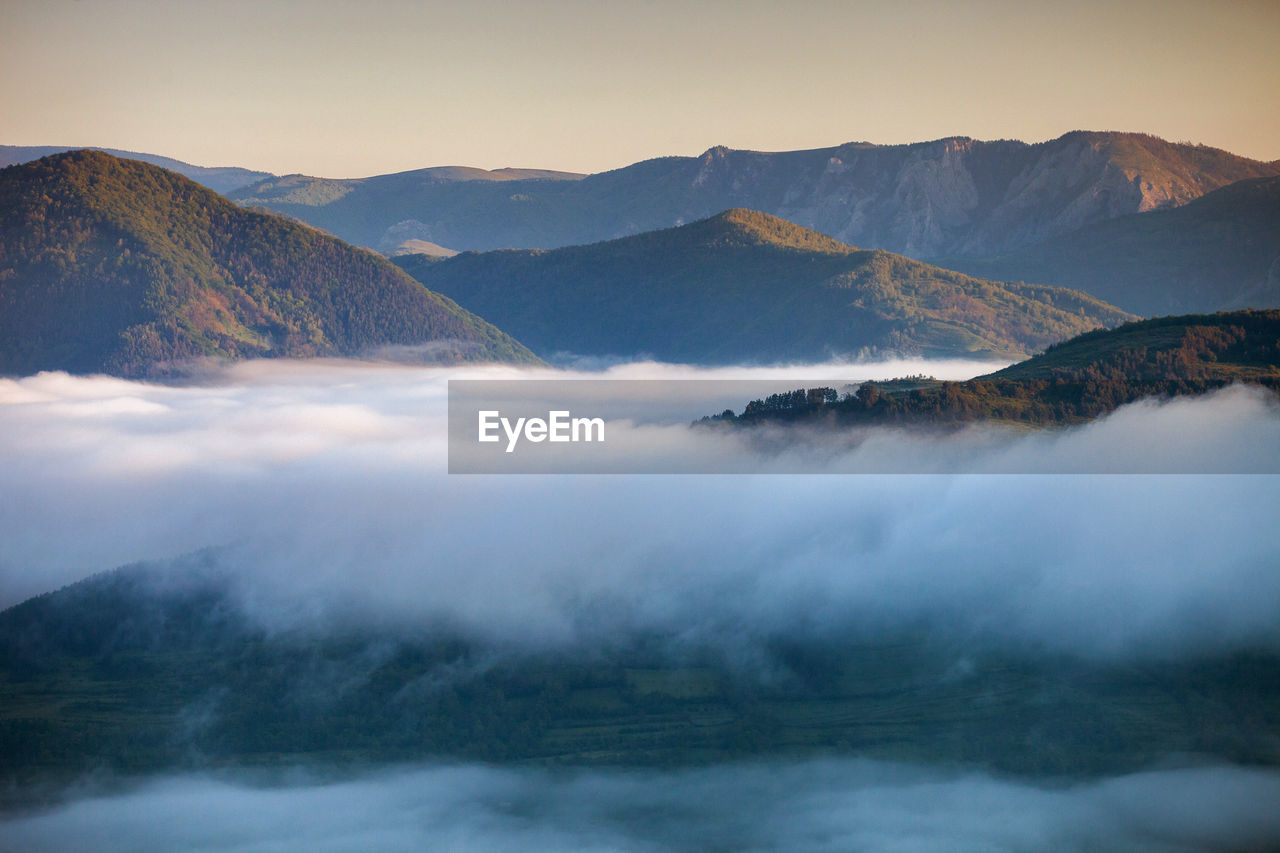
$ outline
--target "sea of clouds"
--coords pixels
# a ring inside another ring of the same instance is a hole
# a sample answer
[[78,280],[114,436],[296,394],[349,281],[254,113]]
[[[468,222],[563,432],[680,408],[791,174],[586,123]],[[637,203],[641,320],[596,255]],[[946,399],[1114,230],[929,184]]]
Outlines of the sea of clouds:
[[[211,546],[231,546],[261,619],[327,618],[337,606],[383,620],[443,617],[489,639],[532,645],[567,645],[624,630],[722,634],[732,643],[745,632],[837,631],[848,625],[930,622],[1085,656],[1177,655],[1277,643],[1280,633],[1280,531],[1280,476],[1261,474],[1064,475],[964,473],[966,459],[982,471],[995,459],[1083,454],[1096,458],[1195,437],[1209,456],[1255,461],[1258,471],[1280,470],[1280,409],[1260,393],[1237,387],[1206,398],[1129,406],[1099,423],[1064,431],[1008,435],[973,452],[968,435],[897,438],[888,430],[836,455],[835,462],[868,453],[866,445],[946,460],[947,475],[463,476],[446,474],[446,379],[461,375],[506,378],[522,375],[509,368],[412,368],[340,362],[258,362],[233,366],[189,385],[171,386],[54,373],[0,382],[0,607],[131,561],[164,559]],[[857,378],[912,372],[964,376],[974,364],[897,364],[844,367]],[[679,425],[676,443],[722,453],[725,436]],[[701,375],[687,366],[631,365],[610,370],[633,376]],[[832,366],[804,366],[797,376],[831,375]],[[716,378],[750,378],[746,368]]]
[[[935,362],[704,370],[670,365],[623,365],[588,374],[492,367],[452,369],[336,362],[254,362],[218,369],[178,386],[48,373],[0,384],[0,608],[119,565],[217,547],[248,614],[270,627],[323,629],[339,617],[414,624],[437,618],[495,644],[569,652],[647,632],[741,651],[765,636],[825,637],[927,624],[956,636],[1097,660],[1189,659],[1241,649],[1280,649],[1280,524],[1280,419],[1274,401],[1238,387],[1202,399],[1132,405],[1093,425],[1049,432],[901,436],[886,432],[805,450],[849,474],[505,476],[447,474],[446,392],[448,378],[744,379],[778,381],[846,375],[850,382],[920,373],[959,379],[989,370],[989,364]],[[134,790],[72,799],[48,812],[12,817],[0,826],[0,849],[68,849],[76,838],[94,837],[96,849],[356,850],[361,849],[763,850],[1072,849],[1178,850],[1250,844],[1279,835],[1280,783],[1273,773],[1230,768],[1169,770],[1066,787],[835,759],[678,772],[550,774],[469,766],[414,767],[339,781],[188,777],[154,781]],[[650,452],[757,454],[762,471],[778,465],[778,453],[683,424],[662,426]],[[1130,470],[1133,457],[1172,450],[1188,467],[1167,474],[1053,474],[1088,459],[1086,470]],[[898,453],[930,473],[903,476],[875,466]]]

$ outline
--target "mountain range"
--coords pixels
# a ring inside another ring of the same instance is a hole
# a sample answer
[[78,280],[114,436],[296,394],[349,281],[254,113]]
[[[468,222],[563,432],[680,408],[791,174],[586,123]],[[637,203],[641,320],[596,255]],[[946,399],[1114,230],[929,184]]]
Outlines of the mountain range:
[[26,373],[50,369],[147,377],[166,370],[173,362],[199,357],[232,358],[362,354],[388,345],[417,348],[425,358],[537,361],[524,347],[484,321],[426,289],[382,257],[278,216],[246,210],[207,188],[164,168],[83,149],[0,170],[0,373]]
[[[160,168],[109,156],[65,153],[5,170],[0,254],[1,370],[72,369],[144,375],[191,356],[354,354],[385,344],[425,344],[447,357],[533,358],[486,319],[543,355],[649,356],[702,363],[803,360],[887,353],[1020,357],[1080,332],[1146,315],[1280,305],[1280,176],[1280,163],[1260,163],[1213,149],[1131,134],[1078,132],[1038,145],[953,139],[903,146],[856,145],[774,154],[713,149],[701,158],[663,158],[596,175],[521,169],[434,168],[356,180],[331,180],[197,167],[147,155],[228,188],[239,207]],[[605,232],[630,236],[559,248],[468,252],[466,232],[479,243],[553,245]],[[426,287],[462,304],[423,290],[383,259],[341,243],[342,236],[373,242]],[[948,249],[940,268],[882,250],[887,241],[927,252]],[[743,197],[761,203],[763,213],[735,207],[683,224],[698,209]],[[0,157],[22,159],[45,149],[8,147]],[[794,224],[805,217],[827,223],[822,233]],[[853,232],[867,235],[863,252],[847,241]],[[672,226],[631,234],[656,221]]]
[[450,249],[549,248],[602,241],[691,222],[736,206],[763,211],[851,244],[890,251],[923,260],[947,257],[986,257],[1013,251],[1116,216],[1179,206],[1235,181],[1280,175],[1280,161],[1264,163],[1205,146],[1169,142],[1144,134],[1076,131],[1046,142],[981,141],[960,137],[903,145],[846,144],[829,148],[771,153],[713,148],[696,157],[664,157],[597,174],[503,172],[504,180],[454,176],[454,170],[423,170],[360,180],[339,181],[299,176],[268,180],[232,191],[232,199],[294,216],[357,244],[389,251],[405,239],[425,240]]
[[[713,148],[699,157],[665,157],[594,175],[534,169],[438,167],[357,179],[279,176],[237,168],[205,168],[154,155],[120,153],[177,171],[248,206],[272,210],[389,255],[419,253],[445,258],[459,250],[549,248],[588,243],[679,225],[737,207],[761,210],[861,247],[884,249],[987,279],[1034,282],[1079,289],[1130,312],[1148,316],[1280,306],[1280,220],[1275,209],[1280,161],[1258,162],[1209,147],[1169,142],[1144,134],[1080,131],[1040,144],[955,138],[891,147],[854,142],[830,148],[772,153]],[[0,164],[23,161],[60,150],[54,147],[0,147]]]
[[688,225],[590,245],[549,250],[513,250],[462,254],[444,261],[411,254],[394,260],[426,285],[506,329],[540,355],[647,356],[670,361],[713,364],[818,360],[891,353],[1018,357],[1097,326],[1113,326],[1134,317],[1079,292],[1058,288],[980,280],[881,251],[864,251],[762,212],[734,209]]

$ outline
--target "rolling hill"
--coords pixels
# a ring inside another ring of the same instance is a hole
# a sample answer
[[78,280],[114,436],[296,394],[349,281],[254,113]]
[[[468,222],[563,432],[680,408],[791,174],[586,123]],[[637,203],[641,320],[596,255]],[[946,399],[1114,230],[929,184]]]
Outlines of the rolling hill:
[[1256,308],[1280,308],[1280,177],[1247,179],[1213,191],[1178,208],[1129,215],[1094,224],[1019,251],[989,259],[950,258],[950,264],[971,274],[1013,280],[1030,280],[1083,290],[1129,311],[1148,316]]
[[300,357],[362,353],[385,344],[420,346],[438,358],[533,361],[534,357],[515,340],[439,295],[430,292],[381,257],[277,216],[245,210],[183,176],[147,164],[89,150],[64,153],[0,171],[0,372],[13,374],[52,369],[145,376],[164,372],[171,363],[195,357]]
[[1143,398],[1202,394],[1238,382],[1254,383],[1280,393],[1280,309],[1155,318],[1084,334],[1049,348],[1046,352],[993,373],[960,383],[918,378],[863,384],[856,393],[838,399],[827,389],[802,389],[749,403],[739,416],[729,412],[703,421],[745,424],[830,419],[844,426],[868,424],[951,425],[993,420],[1038,426],[1085,422]]
[[981,141],[958,137],[901,146],[857,142],[821,149],[770,153],[713,148],[696,157],[664,157],[589,176],[511,173],[520,180],[438,180],[432,169],[349,182],[300,177],[270,180],[232,192],[233,199],[290,214],[357,244],[388,251],[405,238],[426,240],[454,250],[555,247],[596,242],[678,225],[736,207],[760,210],[855,245],[901,253],[919,259],[990,256],[1021,248],[1116,216],[1180,205],[1241,179],[1280,175],[1280,162],[1263,163],[1204,146],[1171,143],[1143,134],[1077,131],[1047,142]]
[[1084,294],[1063,289],[983,281],[884,252],[860,250],[758,211],[731,210],[697,223],[603,243],[547,251],[517,250],[462,254],[444,261],[409,255],[395,260],[426,285],[506,328],[545,358],[562,354],[630,357],[641,354],[665,360],[707,364],[815,360],[890,352],[1001,357],[1023,355],[1091,328],[1120,323],[1132,317]]

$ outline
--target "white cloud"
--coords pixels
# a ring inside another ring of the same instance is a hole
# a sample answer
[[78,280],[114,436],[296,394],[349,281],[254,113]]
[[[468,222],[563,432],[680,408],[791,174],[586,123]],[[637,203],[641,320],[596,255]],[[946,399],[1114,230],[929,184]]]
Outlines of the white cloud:
[[731,765],[675,771],[553,771],[500,769],[470,765],[417,767],[323,783],[295,770],[284,777],[232,775],[156,779],[130,791],[74,799],[45,812],[0,822],[0,848],[28,851],[90,849],[105,852],[141,850],[308,851],[515,850],[572,853],[612,851],[745,850],[762,851],[1007,851],[1142,851],[1148,853],[1214,849],[1263,849],[1280,837],[1280,773],[1224,767],[1169,770],[1052,787],[971,774],[955,774],[861,759]]
[[[326,614],[339,605],[380,618],[445,617],[485,637],[519,643],[572,644],[634,629],[712,638],[906,624],[922,619],[964,633],[1094,656],[1167,655],[1280,643],[1280,527],[1274,524],[1280,476],[1057,476],[952,474],[921,476],[450,476],[444,473],[445,378],[523,375],[513,368],[441,369],[331,362],[238,364],[195,385],[176,387],[52,374],[0,382],[0,604],[10,604],[108,567],[226,544],[263,619],[301,611]],[[1130,457],[1152,448],[1209,454],[1223,464],[1272,464],[1278,451],[1276,407],[1253,394],[1233,391],[1208,399],[1132,407],[1085,429],[1007,439],[971,433],[956,439],[880,437],[834,457],[841,466],[910,455],[936,471],[1035,470],[1102,453]],[[660,427],[657,452],[738,452],[679,428]],[[650,365],[646,376],[700,375],[686,368]],[[862,374],[941,372],[923,363]],[[824,376],[824,368],[797,367],[797,378]]]

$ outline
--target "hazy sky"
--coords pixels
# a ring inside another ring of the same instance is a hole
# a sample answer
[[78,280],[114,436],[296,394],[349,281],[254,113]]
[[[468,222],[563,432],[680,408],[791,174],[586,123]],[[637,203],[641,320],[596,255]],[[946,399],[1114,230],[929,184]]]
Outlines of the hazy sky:
[[819,147],[854,140],[895,143],[958,135],[1040,141],[1073,129],[1138,130],[1213,145],[1261,159],[1280,158],[1280,4],[1271,0],[1133,0],[1129,2],[962,0],[943,2],[692,0],[549,0],[545,2],[407,2],[403,0],[0,0],[0,144],[99,145],[170,155],[189,162],[341,177],[447,164],[597,171],[664,154],[696,154],[715,144],[767,150]]

